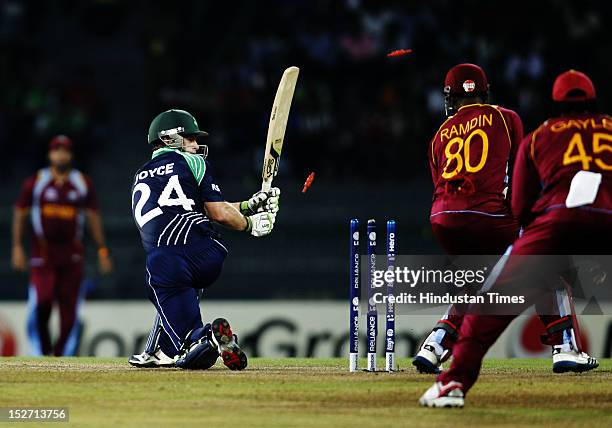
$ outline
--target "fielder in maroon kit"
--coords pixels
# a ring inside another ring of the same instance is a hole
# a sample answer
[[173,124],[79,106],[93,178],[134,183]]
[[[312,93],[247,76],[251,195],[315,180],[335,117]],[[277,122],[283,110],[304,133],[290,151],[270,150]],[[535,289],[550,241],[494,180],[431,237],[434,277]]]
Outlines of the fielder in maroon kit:
[[[523,126],[519,117],[514,111],[498,106],[487,104],[489,87],[486,75],[482,68],[473,64],[459,64],[448,71],[444,82],[445,110],[448,117],[436,133],[430,144],[428,154],[434,190],[430,219],[434,236],[446,252],[451,255],[490,255],[503,254],[518,235],[519,225],[511,212],[509,197],[509,175],[515,155],[523,135]],[[464,305],[451,305],[421,346],[412,363],[421,373],[437,373],[442,362],[449,357],[463,319]]]
[[[523,127],[520,118],[514,111],[486,103],[488,96],[487,78],[482,68],[473,64],[459,64],[449,70],[446,76],[444,89],[447,119],[435,134],[428,152],[434,190],[430,219],[434,236],[449,255],[503,255],[518,236],[520,226],[510,207],[510,183],[509,177],[517,151],[523,137]],[[468,305],[451,305],[443,317],[424,341],[412,362],[421,373],[438,373],[441,363],[450,357]],[[560,327],[559,315],[544,315],[544,311],[539,311],[541,321],[551,331]],[[561,345],[558,335],[546,342],[551,345]],[[562,367],[553,358],[553,371],[564,371]],[[560,360],[567,356],[560,352],[556,358]],[[549,301],[553,301],[556,297],[551,293]]]
[[[84,250],[82,242],[82,231],[85,220],[89,223],[92,238],[98,250],[100,272],[111,272],[112,266],[106,247],[94,188],[89,177],[71,167],[72,157],[72,143],[68,137],[61,135],[52,139],[49,146],[49,167],[42,169],[24,182],[18,199],[15,205],[12,232],[13,237],[12,264],[16,270],[25,271],[28,265],[23,243],[23,238],[29,215],[31,222],[30,278],[29,296],[30,310],[28,322],[28,332],[32,355],[73,355],[76,350],[77,339],[76,324],[76,309],[80,286],[83,278]],[[52,346],[48,325],[53,303],[58,304],[60,317],[60,335]]]
[[[594,113],[595,89],[590,79],[582,73],[571,70],[557,77],[553,87],[553,99],[560,112],[559,116],[546,121],[522,141],[513,174],[512,210],[524,228],[524,233],[513,244],[510,255],[497,278],[493,278],[491,291],[503,292],[527,279],[521,276],[529,259],[511,256],[558,254],[608,254],[612,231],[612,117]],[[477,379],[484,355],[516,315],[483,315],[471,310],[464,318],[459,337],[453,349],[454,356],[450,369],[439,375],[435,384],[419,399],[422,405],[433,407],[461,407],[464,403],[464,397]],[[570,331],[569,340],[564,340],[558,351],[574,355],[575,363],[592,368],[597,367],[597,362],[579,349],[571,327],[563,329],[563,337]],[[529,295],[524,306],[528,306],[544,294],[547,290],[532,288],[523,290]],[[571,325],[570,314],[558,323]]]

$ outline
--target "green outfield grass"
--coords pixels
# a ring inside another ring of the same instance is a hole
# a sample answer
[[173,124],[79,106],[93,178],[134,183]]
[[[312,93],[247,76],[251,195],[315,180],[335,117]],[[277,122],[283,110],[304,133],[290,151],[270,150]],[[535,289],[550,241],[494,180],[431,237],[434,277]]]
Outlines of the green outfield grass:
[[417,399],[433,381],[433,376],[416,374],[406,359],[399,360],[402,371],[395,373],[348,373],[346,359],[251,359],[245,372],[231,372],[220,364],[211,370],[193,372],[174,369],[137,369],[129,367],[125,359],[64,358],[0,358],[0,407],[19,406],[67,406],[70,410],[70,426],[121,427],[271,427],[418,427],[518,427],[522,426],[593,427],[612,426],[612,360],[604,360],[596,371],[580,375],[573,374],[555,375],[550,368],[550,360],[486,360],[480,380],[471,392],[464,409],[425,409],[417,407]]

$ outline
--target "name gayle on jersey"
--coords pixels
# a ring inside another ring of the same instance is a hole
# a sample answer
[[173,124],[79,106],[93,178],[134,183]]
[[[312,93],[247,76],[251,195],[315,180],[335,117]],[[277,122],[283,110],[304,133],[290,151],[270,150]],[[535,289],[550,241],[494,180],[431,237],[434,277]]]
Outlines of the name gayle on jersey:
[[376,304],[441,304],[445,305],[452,304],[525,304],[525,297],[521,295],[504,295],[494,292],[488,292],[482,295],[472,295],[464,294],[456,295],[449,293],[442,294],[428,293],[422,293],[414,294],[403,292],[396,295],[386,295],[382,293],[375,293],[373,297]]

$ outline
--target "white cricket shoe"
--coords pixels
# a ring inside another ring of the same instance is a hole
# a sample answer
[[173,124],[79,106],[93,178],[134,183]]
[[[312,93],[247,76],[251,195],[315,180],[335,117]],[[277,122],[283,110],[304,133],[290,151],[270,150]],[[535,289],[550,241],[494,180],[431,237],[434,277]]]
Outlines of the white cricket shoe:
[[167,355],[158,347],[155,351],[151,354],[144,352],[140,354],[135,354],[130,357],[128,361],[130,365],[140,368],[175,367],[175,360]]
[[423,344],[414,358],[412,363],[416,368],[419,373],[436,374],[440,373],[441,361],[445,351],[438,343],[433,342],[429,342]]
[[583,352],[579,352],[573,349],[568,349],[558,345],[553,347],[552,355],[553,363],[553,373],[577,372],[578,373],[592,370],[598,367],[599,363],[597,359]]
[[435,382],[423,395],[418,401],[421,406],[441,408],[444,407],[458,407],[462,408],[464,405],[464,395],[462,390],[463,386],[460,382],[452,381],[444,385],[440,382]]

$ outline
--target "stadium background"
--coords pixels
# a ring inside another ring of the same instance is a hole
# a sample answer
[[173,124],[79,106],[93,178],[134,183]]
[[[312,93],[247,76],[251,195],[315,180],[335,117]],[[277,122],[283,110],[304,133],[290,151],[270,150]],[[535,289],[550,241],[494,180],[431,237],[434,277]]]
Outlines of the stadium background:
[[[45,164],[48,138],[61,132],[75,139],[78,167],[91,175],[98,191],[109,248],[115,263],[115,273],[105,278],[95,273],[95,255],[90,248],[88,276],[95,285],[89,299],[146,299],[143,287],[143,254],[130,211],[131,174],[150,156],[145,137],[150,119],[165,108],[178,107],[194,112],[202,128],[211,133],[208,143],[215,176],[229,200],[243,200],[259,187],[265,135],[274,92],[283,69],[292,64],[301,68],[277,184],[283,190],[277,226],[270,239],[255,240],[238,233],[225,232],[231,253],[221,279],[206,294],[209,299],[343,299],[346,295],[347,220],[352,217],[398,220],[398,251],[405,253],[433,253],[439,251],[430,233],[428,218],[431,186],[425,153],[430,139],[443,117],[442,82],[447,69],[458,62],[475,62],[485,67],[491,84],[492,100],[519,112],[528,131],[550,113],[550,90],[555,74],[572,67],[587,72],[597,85],[603,110],[610,111],[611,39],[605,23],[610,22],[610,7],[604,2],[555,0],[524,3],[431,0],[427,2],[344,0],[143,2],[139,1],[45,1],[8,0],[0,2],[0,148],[3,154],[0,202],[0,301],[26,300],[27,277],[10,270],[10,226],[12,207],[23,179]],[[310,171],[318,174],[308,194],[300,194],[302,182]],[[408,56],[389,60],[385,53],[402,47],[415,50]]]

